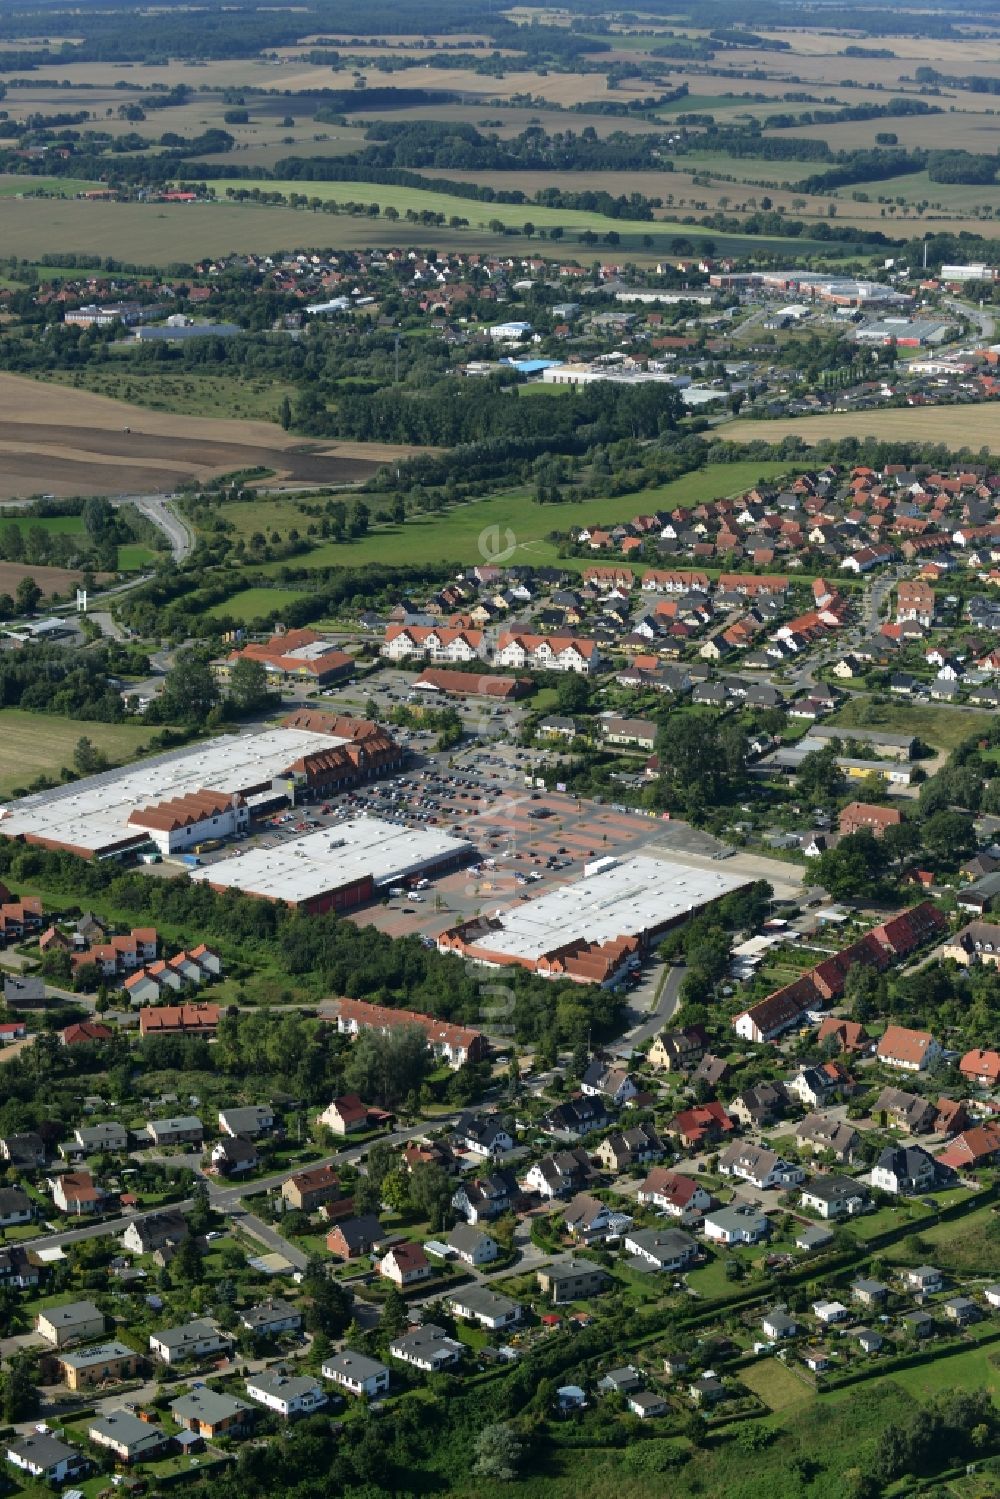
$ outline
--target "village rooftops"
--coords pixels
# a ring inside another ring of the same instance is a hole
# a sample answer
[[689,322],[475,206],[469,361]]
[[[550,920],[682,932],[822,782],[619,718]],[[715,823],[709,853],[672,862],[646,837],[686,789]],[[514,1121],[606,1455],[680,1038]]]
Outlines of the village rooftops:
[[244,850],[241,856],[224,859],[193,873],[192,878],[204,881],[216,889],[233,889],[298,905],[331,891],[370,879],[376,887],[394,884],[439,863],[457,862],[473,853],[473,845],[466,840],[435,830],[415,829],[375,817],[361,816],[277,847]]

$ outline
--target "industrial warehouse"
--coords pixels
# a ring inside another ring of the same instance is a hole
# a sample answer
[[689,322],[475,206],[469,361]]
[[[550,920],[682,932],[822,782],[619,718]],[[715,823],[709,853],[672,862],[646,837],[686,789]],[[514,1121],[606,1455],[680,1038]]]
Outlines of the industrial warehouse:
[[601,858],[586,866],[581,880],[549,890],[541,897],[465,921],[438,936],[437,949],[492,966],[520,965],[545,977],[570,979],[582,983],[610,984],[640,959],[650,940],[747,883],[746,879],[665,859],[641,855],[625,859]]
[[305,710],[289,716],[280,727],[243,735],[223,735],[203,744],[32,795],[0,811],[0,835],[44,847],[70,852],[85,858],[124,857],[150,847],[165,856],[182,855],[204,841],[245,835],[251,819],[276,805],[319,797],[399,767],[404,753],[387,732],[373,723]]
[[370,816],[361,816],[290,842],[282,847],[253,849],[194,872],[192,878],[206,882],[216,891],[239,890],[246,894],[293,906],[312,914],[333,910],[345,910],[364,904],[385,890],[417,877],[460,867],[475,854],[470,841],[435,830],[416,829]]

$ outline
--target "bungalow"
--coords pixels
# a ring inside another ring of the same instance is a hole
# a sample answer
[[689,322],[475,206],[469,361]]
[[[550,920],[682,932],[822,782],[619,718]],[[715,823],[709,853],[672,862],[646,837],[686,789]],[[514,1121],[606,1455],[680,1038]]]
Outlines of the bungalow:
[[169,1403],[170,1413],[177,1424],[205,1439],[212,1440],[224,1435],[236,1435],[245,1430],[253,1420],[253,1408],[236,1397],[203,1385]]
[[872,1309],[881,1309],[885,1304],[888,1297],[888,1287],[879,1280],[861,1277],[852,1282],[851,1289],[853,1298],[866,1307]]
[[346,1348],[322,1364],[322,1375],[355,1395],[363,1395],[371,1399],[388,1392],[390,1382],[390,1370],[377,1359]]
[[691,1384],[688,1391],[690,1397],[697,1406],[711,1407],[720,1403],[728,1398],[726,1389],[722,1382],[714,1375],[707,1374],[700,1377]]
[[226,1135],[234,1138],[255,1139],[272,1134],[275,1130],[276,1118],[273,1109],[269,1106],[229,1107],[218,1112],[218,1124],[221,1131]]
[[704,1224],[704,1234],[709,1240],[727,1246],[735,1244],[757,1244],[768,1236],[770,1229],[769,1220],[765,1214],[749,1203],[740,1203],[735,1205],[717,1208],[705,1215]]
[[116,1409],[99,1418],[92,1419],[87,1429],[87,1436],[91,1442],[112,1452],[119,1462],[128,1465],[154,1459],[162,1454],[170,1439],[162,1429],[125,1409]]
[[74,1133],[74,1138],[81,1151],[86,1154],[109,1153],[126,1153],[129,1147],[129,1131],[115,1120],[88,1126],[78,1127]]
[[188,1323],[161,1331],[150,1336],[149,1347],[153,1355],[171,1367],[189,1360],[228,1352],[232,1345],[231,1339],[224,1334],[211,1322],[206,1319],[192,1319]]
[[36,1431],[25,1437],[10,1442],[6,1448],[6,1459],[13,1465],[35,1478],[60,1487],[70,1480],[85,1476],[91,1464],[83,1454],[46,1431]]
[[254,1375],[246,1381],[245,1388],[248,1395],[268,1409],[286,1418],[298,1414],[307,1414],[317,1410],[326,1404],[328,1396],[313,1376],[305,1375],[291,1376],[278,1369],[270,1369]]
[[947,1319],[963,1327],[981,1319],[982,1314],[977,1304],[970,1298],[966,1296],[957,1296],[944,1302],[942,1308]]
[[824,1219],[852,1217],[864,1211],[871,1195],[865,1186],[849,1177],[831,1175],[816,1177],[802,1190],[800,1200],[802,1206],[808,1210],[814,1212]]
[[457,1316],[477,1323],[491,1331],[496,1331],[515,1325],[520,1319],[523,1310],[518,1303],[486,1286],[472,1284],[452,1293],[448,1299],[449,1308]]
[[811,1308],[814,1315],[822,1325],[832,1325],[848,1319],[850,1315],[848,1308],[842,1303],[836,1300],[829,1300],[823,1299],[813,1303]]
[[936,1294],[942,1290],[944,1282],[943,1274],[937,1267],[926,1264],[906,1269],[903,1276],[906,1287],[911,1293],[922,1296]]
[[779,1342],[796,1336],[798,1329],[798,1325],[794,1317],[781,1309],[777,1309],[765,1314],[762,1320],[762,1329],[766,1337],[775,1342]]
[[668,1407],[667,1401],[663,1395],[654,1391],[642,1390],[625,1397],[628,1411],[642,1420],[652,1418],[666,1414]]
[[145,1128],[154,1146],[161,1147],[188,1144],[202,1145],[204,1137],[204,1127],[200,1119],[193,1115],[148,1121]]
[[627,1394],[642,1388],[643,1375],[634,1366],[628,1365],[621,1368],[611,1370],[598,1381],[597,1389],[600,1393],[609,1394]]
[[436,1372],[456,1366],[462,1356],[463,1345],[450,1337],[441,1327],[433,1323],[426,1323],[418,1327],[412,1328],[389,1342],[389,1353],[398,1360],[409,1364],[425,1372]]
[[687,1235],[676,1229],[632,1229],[625,1236],[624,1249],[648,1266],[656,1270],[676,1273],[689,1267],[699,1255],[698,1245]]

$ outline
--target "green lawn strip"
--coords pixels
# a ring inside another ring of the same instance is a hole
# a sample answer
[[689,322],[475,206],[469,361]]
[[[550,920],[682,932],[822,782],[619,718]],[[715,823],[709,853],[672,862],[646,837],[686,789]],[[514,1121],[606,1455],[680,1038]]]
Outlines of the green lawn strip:
[[311,596],[308,590],[272,587],[250,587],[234,595],[223,603],[214,606],[207,611],[209,617],[232,617],[246,623],[268,617],[294,603]]
[[[326,542],[314,548],[305,558],[266,564],[254,570],[265,576],[280,574],[285,568],[305,565],[310,569],[340,565],[355,567],[376,561],[384,565],[482,561],[482,537],[499,535],[501,546],[514,548],[509,560],[529,564],[557,563],[569,570],[578,570],[608,560],[596,554],[593,558],[558,559],[558,544],[547,539],[554,530],[564,534],[576,525],[617,522],[654,510],[696,505],[704,501],[741,493],[761,481],[768,481],[787,471],[788,464],[774,461],[749,461],[731,464],[712,464],[655,488],[611,498],[539,506],[527,491],[519,490],[453,507],[440,515],[408,519],[401,525],[376,525],[364,539],[344,543]],[[659,564],[655,551],[630,565],[638,572]],[[253,528],[252,505],[239,507],[241,525]],[[216,613],[228,612],[228,606],[218,606]]]
[[[640,220],[618,219],[612,220],[596,212],[553,208],[531,202],[521,204],[487,203],[430,188],[420,188],[356,181],[324,181],[264,180],[258,183],[222,178],[211,182],[218,200],[224,200],[228,189],[251,192],[256,186],[264,196],[268,193],[295,194],[324,202],[378,204],[382,211],[391,207],[401,214],[408,212],[442,214],[446,221],[454,216],[466,219],[471,230],[488,230],[493,220],[517,228],[530,221],[537,228],[561,227],[568,236],[591,232],[602,236],[613,229],[625,243],[651,236],[654,241],[679,236],[695,241],[710,233],[720,252],[724,246],[752,247],[757,252],[768,242],[753,235],[710,231],[669,219]],[[796,253],[818,248],[818,242],[796,239]]]

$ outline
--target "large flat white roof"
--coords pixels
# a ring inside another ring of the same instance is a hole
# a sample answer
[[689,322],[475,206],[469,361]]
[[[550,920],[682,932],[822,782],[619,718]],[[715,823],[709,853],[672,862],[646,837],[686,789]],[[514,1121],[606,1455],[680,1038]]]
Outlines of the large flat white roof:
[[282,774],[297,758],[347,742],[344,738],[292,728],[274,728],[255,733],[222,735],[208,742],[24,798],[5,809],[0,818],[0,835],[34,837],[93,853],[136,838],[137,828],[127,826],[130,814],[140,808],[205,789],[228,793],[243,793]]
[[194,871],[191,877],[217,887],[237,889],[255,895],[298,904],[370,876],[377,887],[390,884],[445,861],[471,853],[473,846],[468,840],[435,830],[415,829],[375,817],[360,816],[272,848],[256,848]]
[[524,901],[496,913],[502,922],[501,929],[483,936],[475,945],[485,950],[526,960],[536,960],[576,939],[601,944],[628,936],[638,936],[657,928],[747,884],[747,878],[641,854],[615,863],[577,881],[552,889],[536,899]]

